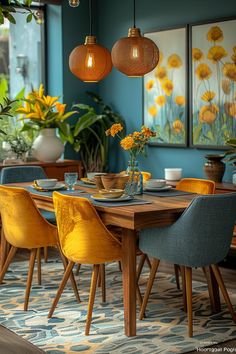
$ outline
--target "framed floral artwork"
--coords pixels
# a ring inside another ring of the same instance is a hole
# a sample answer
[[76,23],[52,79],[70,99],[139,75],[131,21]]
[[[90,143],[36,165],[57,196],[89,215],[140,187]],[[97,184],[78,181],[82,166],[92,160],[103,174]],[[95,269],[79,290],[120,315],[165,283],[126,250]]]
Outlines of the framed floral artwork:
[[236,132],[236,35],[236,19],[228,19],[223,21],[197,24],[190,26],[190,74],[191,80],[190,87],[191,93],[190,106],[190,143],[192,147],[217,149],[221,149],[226,147],[225,143],[227,139],[235,136]]
[[157,44],[160,54],[159,62],[156,68],[151,72],[145,75],[143,81],[143,123],[157,133],[151,140],[149,145],[176,146],[183,147],[187,145],[187,84],[186,80],[187,66],[187,27],[168,29],[144,34],[151,39]]

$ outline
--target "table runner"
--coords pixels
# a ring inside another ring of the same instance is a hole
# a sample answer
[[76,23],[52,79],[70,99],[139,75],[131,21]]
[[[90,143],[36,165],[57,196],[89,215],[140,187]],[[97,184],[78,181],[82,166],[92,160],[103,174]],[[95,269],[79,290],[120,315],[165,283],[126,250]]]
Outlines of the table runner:
[[89,184],[85,183],[82,181],[78,181],[76,184],[76,185],[84,187],[89,188],[95,189],[96,187],[96,185]]
[[[85,192],[81,190],[70,191],[68,190],[58,190],[56,191],[62,194],[78,197],[81,197],[89,199],[92,203],[93,205],[98,206],[112,207],[123,206],[139,205],[152,203],[151,201],[139,199],[135,198],[130,200],[119,202],[118,202],[114,200],[114,202],[105,202],[96,201],[91,198],[91,194]],[[36,190],[36,189],[31,186],[26,186],[28,187],[24,187],[31,193],[52,197],[52,195],[53,191],[44,192]]]
[[172,190],[164,191],[144,191],[143,194],[154,196],[161,197],[171,197],[184,195],[195,194],[197,193],[193,193],[179,190],[171,189]]
[[34,187],[30,186],[27,186],[23,188],[25,188],[31,193],[52,197],[52,193],[55,191],[62,193],[60,194],[76,196],[79,194],[84,193],[84,191],[78,189],[73,191],[66,190],[62,189],[60,190],[46,191],[48,192],[36,190]]

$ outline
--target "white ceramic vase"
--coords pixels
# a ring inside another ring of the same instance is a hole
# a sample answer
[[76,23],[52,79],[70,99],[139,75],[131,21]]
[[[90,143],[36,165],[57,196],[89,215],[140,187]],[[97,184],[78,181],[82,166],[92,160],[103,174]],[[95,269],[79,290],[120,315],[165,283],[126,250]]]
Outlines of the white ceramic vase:
[[54,162],[58,160],[63,152],[64,152],[64,145],[56,134],[56,129],[54,128],[48,128],[40,131],[39,135],[35,140],[32,147],[33,156],[39,160],[39,161],[48,162]]

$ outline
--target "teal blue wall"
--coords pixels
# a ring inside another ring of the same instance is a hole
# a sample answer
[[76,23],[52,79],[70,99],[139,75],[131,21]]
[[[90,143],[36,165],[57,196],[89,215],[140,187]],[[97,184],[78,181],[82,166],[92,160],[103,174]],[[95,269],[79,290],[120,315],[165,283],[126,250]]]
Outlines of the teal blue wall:
[[[75,103],[90,103],[86,93],[87,90],[95,92],[98,92],[98,84],[87,84],[82,82],[71,73],[69,69],[69,56],[71,52],[75,47],[84,43],[85,36],[89,34],[89,1],[85,0],[82,0],[79,7],[75,8],[70,7],[67,0],[63,0],[62,6],[55,6],[51,5],[47,7],[47,19],[48,37],[47,50],[48,82],[48,92],[52,95],[61,95],[63,102],[67,104],[69,108]],[[78,156],[67,143],[65,151],[65,158],[77,158]],[[95,0],[94,13],[94,31],[96,32],[97,28],[96,7],[96,2]],[[77,118],[71,118],[72,122]]]
[[[141,28],[142,32],[147,32],[157,29],[170,27],[198,21],[214,19],[221,17],[236,16],[236,0],[200,0],[196,1],[182,0],[136,0],[137,14],[136,26]],[[112,73],[103,81],[99,85],[99,94],[119,112],[125,117],[127,123],[128,131],[139,129],[142,123],[142,79],[127,78],[115,69],[113,69]],[[182,167],[184,176],[204,177],[203,168],[205,154],[215,152],[208,150],[201,150],[186,148],[175,148],[149,147],[147,152],[149,157],[141,159],[141,166],[143,170],[148,170],[152,172],[154,177],[161,177],[165,167]],[[116,40],[127,35],[128,28],[132,26],[132,0],[98,0],[99,34],[100,42],[110,49]],[[128,157],[120,150],[117,158],[117,151],[111,152],[111,170],[121,170],[126,166]],[[227,170],[224,180],[231,180],[231,167],[227,166]]]

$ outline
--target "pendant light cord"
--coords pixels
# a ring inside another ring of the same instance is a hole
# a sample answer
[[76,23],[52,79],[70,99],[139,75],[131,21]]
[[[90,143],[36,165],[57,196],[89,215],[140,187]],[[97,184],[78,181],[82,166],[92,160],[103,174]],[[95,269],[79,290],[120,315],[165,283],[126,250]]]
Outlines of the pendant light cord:
[[90,36],[92,36],[92,0],[89,0],[89,7],[90,21]]
[[133,0],[133,12],[134,26],[132,27],[136,28],[136,4],[135,0]]

